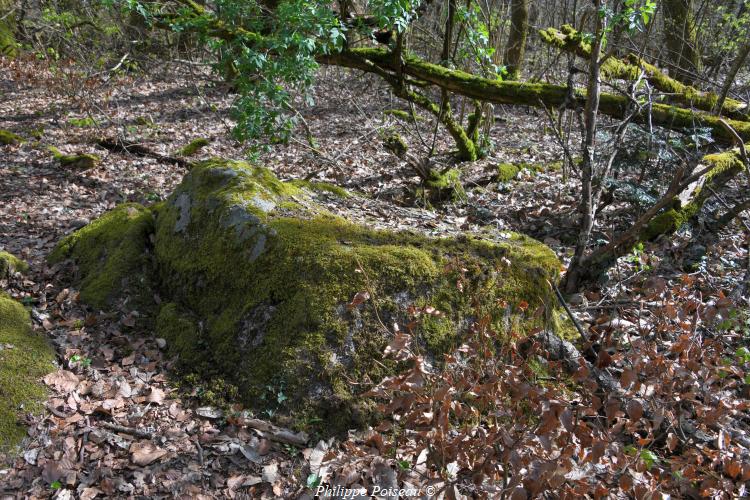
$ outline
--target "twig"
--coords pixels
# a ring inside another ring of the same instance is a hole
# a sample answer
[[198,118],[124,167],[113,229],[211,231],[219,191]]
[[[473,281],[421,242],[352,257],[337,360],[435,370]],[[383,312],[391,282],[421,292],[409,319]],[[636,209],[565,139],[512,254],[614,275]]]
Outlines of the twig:
[[117,424],[104,421],[100,421],[98,424],[103,427],[107,429],[111,430],[115,432],[127,434],[140,438],[145,439],[154,439],[154,434],[148,431],[127,427]]
[[258,430],[265,434],[268,439],[295,445],[300,446],[306,445],[309,438],[305,432],[296,433],[288,429],[278,427],[268,422],[257,419],[247,419],[244,422],[247,427]]
[[579,333],[582,339],[586,342],[588,342],[588,337],[587,337],[578,321],[573,314],[567,303],[556,285],[548,280],[547,279],[548,284],[552,287],[557,297],[560,302]]

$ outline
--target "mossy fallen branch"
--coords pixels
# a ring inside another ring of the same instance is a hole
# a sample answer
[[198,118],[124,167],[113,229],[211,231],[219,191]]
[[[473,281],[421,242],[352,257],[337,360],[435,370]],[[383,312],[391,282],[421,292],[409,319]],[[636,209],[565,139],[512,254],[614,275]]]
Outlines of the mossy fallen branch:
[[0,145],[15,145],[24,142],[24,139],[20,136],[12,132],[6,130],[0,129]]
[[[712,92],[703,92],[689,85],[683,83],[665,74],[658,68],[633,54],[629,54],[626,60],[610,57],[605,60],[601,68],[602,76],[609,79],[635,80],[642,71],[653,87],[667,94],[666,98],[668,102],[679,104],[683,106],[692,107],[708,112],[713,112],[719,97]],[[589,42],[585,41],[579,32],[569,25],[563,25],[559,30],[551,27],[538,31],[542,40],[558,49],[573,53],[582,58],[589,59],[591,54],[591,46]],[[746,103],[733,99],[726,99],[723,109],[723,115],[740,120],[748,120],[749,109]]]
[[389,109],[382,112],[387,116],[391,116],[407,123],[412,123],[415,121],[422,121],[425,119],[413,112],[397,109]]
[[733,177],[745,170],[744,162],[736,150],[704,156],[697,169],[713,166],[713,168],[675,198],[672,207],[653,218],[640,234],[641,240],[651,240],[661,235],[674,233],[698,214],[706,200],[712,196],[711,190],[718,191]]
[[[402,69],[404,74],[428,82],[441,88],[477,100],[502,104],[526,105],[536,107],[558,107],[564,104],[584,106],[586,97],[584,91],[576,91],[573,103],[567,101],[568,90],[565,86],[550,84],[492,80],[427,62],[415,56],[411,55],[404,58]],[[654,103],[652,107],[651,122],[655,125],[677,130],[692,129],[696,127],[707,127],[711,129],[713,138],[718,141],[731,144],[735,138],[721,125],[718,117],[702,112],[664,104]],[[319,58],[320,62],[375,72],[373,66],[395,71],[390,53],[384,49],[372,48],[356,48],[345,52]],[[626,96],[602,93],[600,99],[600,113],[619,119],[624,118],[629,108],[629,102]],[[750,140],[750,122],[735,120],[728,120],[729,124],[734,128],[743,140]],[[643,113],[635,117],[637,121],[644,121],[648,117]]]
[[98,155],[90,153],[66,154],[62,153],[60,150],[53,146],[49,146],[48,149],[56,160],[63,166],[79,170],[88,170],[95,167],[100,163],[101,159]]
[[210,140],[205,138],[198,138],[193,140],[186,145],[182,148],[178,150],[178,155],[187,157],[192,156],[199,152],[203,148],[210,144]]

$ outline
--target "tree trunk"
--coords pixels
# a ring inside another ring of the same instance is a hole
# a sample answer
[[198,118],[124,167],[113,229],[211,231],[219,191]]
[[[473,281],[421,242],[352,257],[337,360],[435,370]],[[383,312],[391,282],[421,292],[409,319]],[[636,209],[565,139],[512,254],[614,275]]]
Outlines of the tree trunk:
[[[578,287],[580,271],[588,245],[595,218],[596,209],[593,188],[593,183],[596,165],[595,153],[598,116],[600,100],[600,70],[601,66],[600,55],[605,26],[603,17],[597,17],[595,39],[591,49],[589,68],[586,105],[584,114],[585,134],[582,149],[583,158],[581,180],[581,197],[578,209],[580,215],[579,232],[573,257],[565,277],[564,287],[568,293],[573,293]],[[600,0],[595,0],[595,6],[598,10],[601,6]]]
[[11,0],[0,0],[0,54],[10,56],[15,56],[17,52],[17,45],[15,37],[16,25],[16,19],[14,7],[14,2]]
[[664,31],[666,45],[676,78],[684,83],[691,84],[695,82],[696,76],[702,69],[702,65],[697,40],[697,29],[692,0],[664,0]]
[[511,25],[506,50],[504,56],[504,62],[507,72],[507,79],[512,80],[518,80],[520,75],[525,52],[527,36],[529,28],[529,4],[528,0],[512,0],[511,9]]
[[748,39],[740,49],[733,63],[722,87],[716,106],[716,110],[717,114],[721,115],[729,92],[736,76],[748,57],[750,53],[750,39]]

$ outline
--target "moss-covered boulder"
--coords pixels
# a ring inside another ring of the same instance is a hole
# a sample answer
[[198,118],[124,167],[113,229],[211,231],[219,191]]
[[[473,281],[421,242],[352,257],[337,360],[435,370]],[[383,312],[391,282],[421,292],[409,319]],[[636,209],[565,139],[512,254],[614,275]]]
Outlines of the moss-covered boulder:
[[29,267],[27,263],[21,259],[5,251],[0,251],[0,279],[6,278],[16,272],[24,273],[28,271]]
[[[196,165],[156,214],[153,272],[162,301],[155,322],[156,334],[164,339],[184,370],[206,377],[220,377],[235,383],[244,402],[257,409],[293,417],[294,424],[323,420],[326,429],[343,430],[368,417],[370,407],[357,396],[396,367],[382,358],[383,349],[392,336],[394,322],[404,327],[410,320],[422,354],[432,362],[440,362],[441,354],[457,344],[474,319],[481,315],[488,317],[499,333],[522,332],[554,323],[555,300],[546,281],[557,279],[559,263],[551,249],[527,237],[507,232],[482,238],[469,236],[435,239],[417,233],[383,231],[349,222],[324,209],[314,186],[280,182],[269,171],[240,162],[212,161]],[[99,253],[78,253],[84,284],[105,279],[109,252],[104,250]],[[94,232],[85,228],[62,243],[57,252],[77,256],[63,247],[86,248],[122,246],[90,239]],[[111,213],[93,224],[100,226],[110,225]],[[106,231],[114,241],[121,230]],[[151,239],[138,231],[140,241]],[[325,189],[326,196],[337,196]]]
[[101,309],[113,304],[116,299],[129,295],[136,299],[149,300],[144,291],[152,289],[152,276],[153,268],[149,251],[150,244],[149,238],[154,228],[154,216],[151,210],[134,203],[121,205],[79,230],[63,239],[51,253],[48,260],[52,263],[57,263],[69,258],[73,259],[77,264],[80,277],[81,298],[91,306]]
[[54,370],[54,353],[43,337],[37,335],[32,331],[29,314],[23,306],[4,293],[0,291],[0,456],[12,453],[26,434],[26,429],[21,423],[24,414],[40,412],[47,394],[41,378],[46,374]]

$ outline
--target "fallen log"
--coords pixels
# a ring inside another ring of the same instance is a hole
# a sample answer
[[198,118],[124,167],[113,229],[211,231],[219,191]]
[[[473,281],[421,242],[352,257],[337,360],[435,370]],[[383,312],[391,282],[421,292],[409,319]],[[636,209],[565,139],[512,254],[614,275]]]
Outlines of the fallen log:
[[[667,102],[701,110],[707,112],[712,112],[716,107],[720,97],[712,92],[704,92],[685,84],[663,73],[660,69],[634,54],[629,54],[625,60],[614,57],[607,58],[602,64],[601,73],[607,79],[636,80],[642,71],[651,85],[658,90],[665,93]],[[578,31],[569,25],[563,25],[559,30],[552,27],[540,30],[539,34],[543,41],[561,50],[572,53],[587,60],[591,55],[591,48],[590,43],[586,42]],[[750,119],[750,109],[746,103],[733,99],[726,99],[723,105],[722,111],[725,116],[735,119],[745,121]]]
[[[568,87],[562,85],[494,80],[477,76],[458,70],[446,68],[437,64],[429,63],[414,55],[404,56],[401,69],[403,74],[454,93],[485,102],[538,107],[584,106],[586,98],[584,91],[576,89],[570,100]],[[659,103],[651,105],[651,124],[677,130],[705,127],[711,129],[713,139],[730,145],[735,138],[720,123],[720,118],[707,113]],[[395,74],[396,67],[389,51],[377,48],[356,48],[344,52],[318,57],[319,62],[376,73],[386,70]],[[614,118],[623,119],[627,113],[629,100],[627,96],[601,93],[599,112]],[[743,140],[750,140],[750,122],[735,120],[726,120]],[[636,121],[646,121],[649,117],[644,110],[636,116]]]

